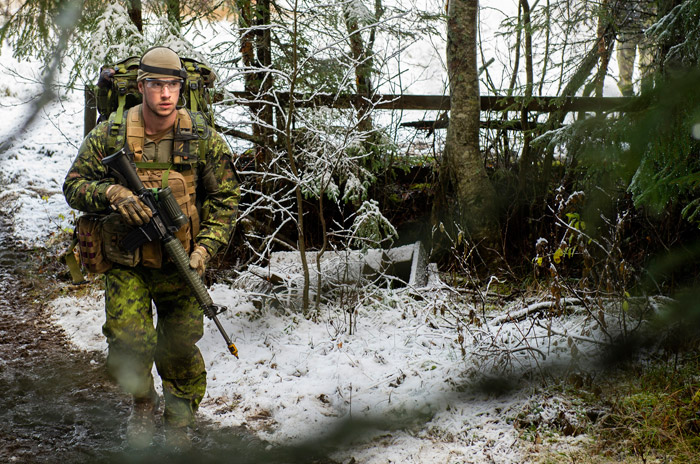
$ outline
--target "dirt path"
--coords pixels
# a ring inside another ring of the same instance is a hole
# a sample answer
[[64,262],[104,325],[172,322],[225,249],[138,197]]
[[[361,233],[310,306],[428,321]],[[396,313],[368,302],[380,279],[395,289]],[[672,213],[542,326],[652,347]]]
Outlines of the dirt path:
[[248,463],[300,462],[333,463],[308,447],[274,448],[256,438],[246,428],[225,428],[201,421],[193,439],[195,446],[189,453],[174,455],[162,446],[162,431],[156,436],[154,445],[145,451],[136,453],[124,448],[124,431],[130,408],[130,401],[107,376],[102,355],[88,353],[72,348],[63,333],[50,323],[45,309],[50,293],[46,277],[38,272],[35,252],[24,249],[11,238],[8,218],[0,215],[0,393],[0,463],[63,463],[68,464],[91,463],[221,463],[225,462]]
[[[16,462],[91,462],[120,453],[120,426],[128,415],[128,406],[124,398],[107,378],[100,360],[70,348],[61,332],[47,322],[41,298],[45,285],[31,276],[32,272],[31,254],[17,245],[6,233],[0,233],[0,389],[3,393],[0,397],[0,462]],[[8,231],[6,220],[0,219],[0,230]]]

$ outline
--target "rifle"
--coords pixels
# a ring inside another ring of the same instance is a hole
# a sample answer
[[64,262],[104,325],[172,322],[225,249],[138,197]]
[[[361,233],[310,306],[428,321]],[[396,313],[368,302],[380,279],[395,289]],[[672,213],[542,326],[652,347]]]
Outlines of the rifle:
[[198,303],[207,317],[213,320],[224,339],[231,354],[238,358],[238,350],[229,337],[218,319],[217,315],[226,310],[226,307],[214,304],[199,274],[189,266],[189,258],[179,239],[174,235],[177,230],[185,224],[188,220],[177,203],[169,186],[161,189],[156,196],[152,190],[146,188],[137,174],[135,165],[127,154],[126,149],[122,149],[102,160],[103,164],[114,171],[121,180],[151,209],[153,216],[149,222],[132,230],[119,244],[125,249],[131,251],[148,242],[160,240],[171,259],[174,263],[180,275],[191,289]]

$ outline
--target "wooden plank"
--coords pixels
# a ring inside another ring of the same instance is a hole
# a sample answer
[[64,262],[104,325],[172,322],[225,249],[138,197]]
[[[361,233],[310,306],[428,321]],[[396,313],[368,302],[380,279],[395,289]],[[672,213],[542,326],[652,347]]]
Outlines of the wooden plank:
[[[399,125],[402,127],[410,127],[419,130],[427,131],[430,135],[435,130],[448,128],[449,120],[448,118],[437,120],[424,120],[404,122]],[[516,131],[520,131],[524,130],[521,120],[509,120],[505,121],[499,120],[488,120],[484,121],[480,121],[480,128]],[[538,123],[531,122],[527,130],[540,129],[545,125]]]
[[[637,111],[644,108],[645,104],[635,97],[535,97],[528,99],[521,97],[508,97],[492,95],[481,95],[480,100],[482,111],[521,111],[523,108],[532,112],[549,112],[560,110],[567,112],[580,111]],[[450,97],[441,95],[401,95],[383,94],[376,95],[371,99],[375,109],[388,110],[450,110]],[[340,95],[320,94],[309,96],[297,94],[294,107],[303,108],[322,106],[338,108],[349,108],[358,107],[363,101],[365,97],[353,94]],[[252,95],[245,92],[233,92],[234,101],[227,104],[244,104],[248,101],[254,100]],[[273,100],[283,108],[288,106],[289,92],[278,92]],[[216,95],[214,101],[222,101],[222,95]]]
[[557,97],[534,97],[528,100],[522,97],[481,96],[481,110],[502,111],[508,110],[517,111],[524,109],[533,112],[552,112],[558,110],[562,110],[566,112],[591,111],[637,111],[643,109],[645,105],[638,99],[634,97],[569,97],[565,98]]

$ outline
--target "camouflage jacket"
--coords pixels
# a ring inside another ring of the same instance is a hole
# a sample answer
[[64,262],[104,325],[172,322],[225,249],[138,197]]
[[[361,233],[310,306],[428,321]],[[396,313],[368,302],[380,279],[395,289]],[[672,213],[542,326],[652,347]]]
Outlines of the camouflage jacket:
[[[202,213],[199,233],[195,238],[196,243],[205,247],[212,257],[223,246],[227,245],[234,227],[240,195],[240,189],[231,159],[231,154],[225,142],[218,133],[209,127],[210,137],[201,143],[207,143],[204,159],[197,160],[196,174],[197,182],[197,204],[201,206]],[[110,206],[106,196],[106,191],[109,186],[117,182],[108,172],[101,160],[122,147],[110,147],[110,139],[109,135],[110,123],[106,121],[97,125],[85,138],[73,163],[64,181],[63,190],[66,200],[72,208],[89,213],[109,212]]]

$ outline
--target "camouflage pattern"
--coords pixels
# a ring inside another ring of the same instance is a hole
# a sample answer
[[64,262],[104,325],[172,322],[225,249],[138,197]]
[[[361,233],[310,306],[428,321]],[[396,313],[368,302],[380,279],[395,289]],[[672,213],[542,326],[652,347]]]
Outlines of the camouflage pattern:
[[[205,247],[211,256],[228,243],[234,227],[240,195],[240,190],[232,164],[230,151],[222,137],[210,128],[211,135],[208,140],[199,142],[207,144],[205,159],[197,161],[197,201],[202,204],[200,231],[195,239],[196,243]],[[110,143],[109,128],[111,124],[107,121],[96,126],[85,138],[64,182],[63,191],[69,205],[73,208],[81,211],[94,213],[105,212],[110,208],[105,194],[107,187],[117,181],[109,176],[106,169],[101,163],[102,159],[120,149],[124,140],[117,137],[116,142]]]
[[[110,373],[126,391],[138,399],[151,397],[153,390],[152,366],[154,361],[163,385],[165,401],[165,424],[179,427],[190,425],[206,390],[206,378],[205,363],[196,344],[203,336],[203,313],[187,285],[179,277],[173,265],[169,264],[160,269],[153,269],[140,266],[133,268],[116,265],[105,274],[105,295],[106,321],[103,328],[109,347],[107,366]],[[158,324],[154,327],[151,299],[155,304]]]
[[[191,291],[179,276],[173,264],[166,261],[160,270],[141,266],[129,267],[115,264],[105,275],[105,301],[106,321],[102,329],[109,346],[107,365],[110,372],[124,389],[137,399],[149,397],[153,391],[152,365],[154,361],[163,383],[166,425],[178,427],[190,424],[206,390],[206,374],[204,361],[196,343],[203,334],[203,314]],[[235,223],[240,192],[229,149],[224,140],[210,127],[210,137],[199,141],[207,146],[200,150],[196,166],[196,191],[197,203],[202,205],[200,230],[194,243],[204,246],[211,256],[228,243]],[[96,126],[86,137],[64,181],[63,191],[69,206],[80,211],[94,213],[109,213],[110,207],[105,192],[117,180],[110,177],[101,160],[124,146],[124,138],[109,134],[111,119]],[[158,316],[157,327],[153,326],[151,299],[155,304]]]
[[198,167],[198,184],[197,197],[201,199],[199,191],[206,192],[201,214],[200,231],[195,239],[196,243],[205,247],[212,257],[220,248],[228,244],[236,219],[240,194],[240,187],[232,163],[228,147],[225,142],[219,135],[212,131],[212,135],[208,143],[208,156],[206,162]]

